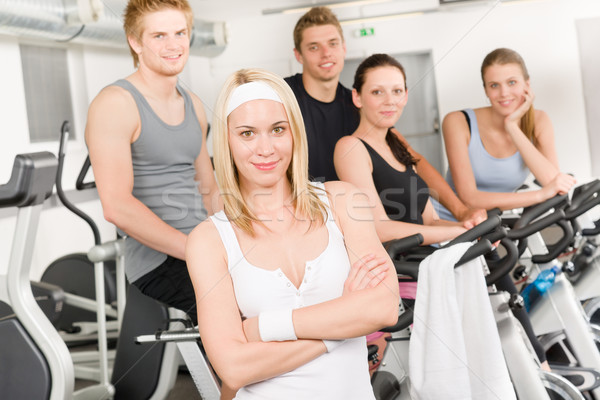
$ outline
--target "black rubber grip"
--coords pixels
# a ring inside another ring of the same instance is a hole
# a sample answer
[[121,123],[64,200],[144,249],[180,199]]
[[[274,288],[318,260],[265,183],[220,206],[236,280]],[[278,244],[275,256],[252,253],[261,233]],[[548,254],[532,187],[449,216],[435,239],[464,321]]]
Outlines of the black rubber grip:
[[456,268],[478,257],[488,253],[494,249],[491,243],[488,239],[482,239],[476,243],[467,250],[455,265],[455,269]]
[[500,278],[508,274],[516,264],[519,256],[519,252],[515,243],[511,240],[507,238],[502,238],[500,244],[506,249],[506,255],[498,261],[488,261],[487,263],[490,270],[490,274],[486,276],[486,283],[488,286],[493,284]]
[[96,187],[96,183],[94,181],[88,182],[84,182],[84,180],[86,176],[91,165],[91,163],[89,155],[88,155],[85,160],[81,170],[77,178],[75,186],[77,190],[82,190],[94,188]]
[[392,326],[381,329],[379,331],[386,332],[397,332],[407,328],[413,323],[414,314],[412,309],[406,309],[404,313],[399,316],[396,324]]
[[507,232],[506,228],[501,225],[491,232],[486,234],[481,237],[483,239],[487,239],[492,243],[502,239],[503,238],[507,236]]
[[593,228],[583,229],[582,231],[582,235],[587,236],[594,236],[600,234],[600,220],[598,220],[594,222],[595,227]]
[[524,227],[542,215],[554,208],[558,208],[568,202],[568,197],[565,193],[565,195],[558,195],[551,198],[537,205],[527,209],[515,224],[513,230],[518,230]]
[[564,210],[559,209],[552,213],[546,216],[533,222],[529,221],[527,225],[519,224],[520,220],[516,223],[514,228],[507,233],[507,237],[510,239],[517,240],[523,239],[551,225],[552,225],[565,218]]
[[502,214],[502,212],[500,208],[496,207],[495,208],[488,210],[487,209],[487,214],[488,218],[494,216],[501,216]]
[[477,239],[485,234],[490,232],[500,225],[501,221],[500,217],[496,215],[490,217],[481,223],[477,225],[471,229],[463,233],[442,247],[446,248],[458,243],[469,242]]
[[418,279],[419,266],[420,262],[412,261],[403,261],[393,260],[397,275],[401,275],[408,276],[414,279]]
[[[493,250],[493,247],[491,243],[488,239],[481,239],[467,250],[455,265],[455,268]],[[408,276],[416,280],[418,276],[420,261],[409,261],[392,259],[398,275]]]
[[415,247],[420,246],[423,242],[423,236],[418,233],[416,234],[402,238],[393,240],[383,243],[384,248],[385,248],[392,259],[396,258],[398,254],[405,252]]

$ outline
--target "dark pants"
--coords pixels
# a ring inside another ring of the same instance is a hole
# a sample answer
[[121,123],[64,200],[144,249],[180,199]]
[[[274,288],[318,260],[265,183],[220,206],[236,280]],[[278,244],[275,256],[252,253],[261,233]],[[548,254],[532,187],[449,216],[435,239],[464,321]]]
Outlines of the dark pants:
[[185,261],[167,255],[167,259],[162,264],[133,283],[142,293],[163,303],[169,306],[186,312],[192,320],[195,326],[197,323],[197,315],[195,295]]

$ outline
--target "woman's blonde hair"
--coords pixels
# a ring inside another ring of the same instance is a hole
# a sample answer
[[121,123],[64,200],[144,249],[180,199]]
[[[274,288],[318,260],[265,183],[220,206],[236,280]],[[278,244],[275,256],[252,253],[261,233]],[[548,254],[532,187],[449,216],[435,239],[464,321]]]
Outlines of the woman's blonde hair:
[[[517,64],[521,69],[524,77],[526,81],[530,79],[527,68],[523,59],[516,51],[506,48],[498,48],[489,53],[483,60],[481,68],[481,76],[485,88],[484,74],[488,67],[495,65]],[[535,136],[535,114],[533,104],[521,119],[520,126],[523,132],[534,145],[537,144],[537,140]]]
[[295,96],[290,88],[282,78],[268,71],[260,69],[242,69],[232,74],[226,81],[216,103],[213,124],[213,132],[214,160],[216,175],[224,205],[224,210],[229,220],[236,224],[239,228],[254,236],[253,222],[262,223],[249,208],[241,193],[238,171],[235,165],[229,145],[228,117],[226,111],[231,95],[235,88],[246,83],[257,81],[267,84],[278,94],[281,99],[289,121],[293,141],[292,158],[286,174],[292,188],[293,205],[298,215],[309,218],[313,222],[324,223],[327,213],[325,204],[319,199],[316,189],[309,181],[308,174],[308,149],[305,128],[301,113]]

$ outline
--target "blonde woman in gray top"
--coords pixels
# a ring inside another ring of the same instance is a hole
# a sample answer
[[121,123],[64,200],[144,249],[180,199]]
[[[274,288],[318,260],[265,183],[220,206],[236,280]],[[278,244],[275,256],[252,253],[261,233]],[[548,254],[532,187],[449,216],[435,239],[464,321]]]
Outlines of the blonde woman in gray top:
[[[444,141],[449,163],[448,177],[460,198],[469,206],[489,209],[497,207],[503,210],[524,207],[541,202],[557,194],[567,193],[575,183],[575,178],[560,172],[554,141],[554,130],[549,117],[544,111],[533,108],[534,96],[525,62],[519,54],[512,49],[500,48],[488,53],[481,66],[481,76],[485,93],[491,105],[463,113],[459,111],[451,112],[444,118],[443,127]],[[540,190],[516,193],[512,192],[522,184],[528,172],[532,173],[543,186]],[[513,164],[510,176],[506,176],[509,164]]]

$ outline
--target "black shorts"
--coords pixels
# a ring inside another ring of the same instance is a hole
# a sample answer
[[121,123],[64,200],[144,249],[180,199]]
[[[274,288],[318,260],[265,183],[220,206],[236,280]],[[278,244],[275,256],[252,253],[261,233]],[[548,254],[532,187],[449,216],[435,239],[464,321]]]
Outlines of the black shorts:
[[185,261],[169,256],[162,264],[133,283],[142,293],[163,303],[170,307],[174,307],[187,313],[196,326],[197,322],[197,315],[195,295],[194,291]]

